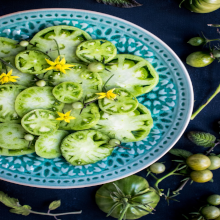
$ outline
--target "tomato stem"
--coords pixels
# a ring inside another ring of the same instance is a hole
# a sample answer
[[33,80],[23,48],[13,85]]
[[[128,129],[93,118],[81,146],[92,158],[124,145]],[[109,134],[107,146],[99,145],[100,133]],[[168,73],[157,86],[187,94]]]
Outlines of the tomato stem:
[[191,119],[192,121],[197,115],[198,114],[199,114],[208,103],[212,101],[211,100],[220,92],[220,83],[216,90],[213,94],[207,101],[207,102],[199,107],[198,110],[197,110],[192,114]]
[[125,200],[126,204],[126,205],[123,210],[119,218],[117,219],[119,220],[123,220],[125,214],[126,214],[128,207],[129,209],[130,204],[128,202],[127,204],[127,199],[126,198],[122,199]]
[[180,165],[183,165],[179,163],[175,169],[161,178],[157,180],[155,184],[154,183],[154,187],[158,192],[161,197],[163,194],[161,191],[161,189],[159,189],[158,185],[160,185],[158,184],[166,178],[172,175],[177,171],[179,170]]
[[41,215],[54,216],[54,217],[59,216],[65,215],[76,214],[80,214],[83,212],[81,211],[74,212],[62,213],[53,214],[49,213],[38,212],[30,210],[29,209],[30,213],[35,214]]
[[177,189],[178,190],[173,191],[173,194],[176,194],[184,188],[187,183],[190,179],[191,178],[187,178]]
[[209,149],[206,153],[206,157],[207,156],[213,151],[216,146],[220,144],[220,140],[219,142],[215,143],[215,145]]

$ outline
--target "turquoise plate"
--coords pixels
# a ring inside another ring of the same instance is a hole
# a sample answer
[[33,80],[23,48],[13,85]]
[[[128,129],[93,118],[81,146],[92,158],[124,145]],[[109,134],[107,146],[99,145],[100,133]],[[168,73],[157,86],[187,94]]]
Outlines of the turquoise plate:
[[181,136],[189,122],[193,106],[193,91],[191,82],[186,69],[178,57],[168,46],[155,36],[144,29],[136,25],[116,17],[96,12],[73,9],[42,9],[40,10],[33,10],[15,13],[0,17],[0,36],[12,38],[17,40],[30,38],[37,32],[47,27],[57,25],[69,25],[77,27],[89,33],[93,38],[106,39],[116,45],[119,53],[127,53],[140,56],[148,60],[155,68],[159,74],[160,78],[160,82],[151,92],[141,96],[137,99],[148,108],[149,108],[153,116],[154,124],[149,136],[142,141],[125,144],[123,144],[131,150],[121,149],[115,149],[111,156],[94,164],[83,166],[73,166],[66,162],[62,157],[55,159],[44,159],[39,157],[35,154],[13,157],[0,156],[0,175],[1,179],[15,183],[30,186],[49,188],[74,188],[91,186],[113,181],[133,174],[147,167],[165,154],[178,140]]

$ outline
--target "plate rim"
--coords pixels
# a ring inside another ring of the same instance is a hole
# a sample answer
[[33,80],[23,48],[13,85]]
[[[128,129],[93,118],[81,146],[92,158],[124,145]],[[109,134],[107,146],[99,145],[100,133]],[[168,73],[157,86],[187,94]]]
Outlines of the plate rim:
[[119,177],[115,177],[110,180],[103,181],[100,183],[94,183],[85,185],[67,186],[45,186],[34,184],[22,183],[0,177],[0,180],[24,186],[25,186],[48,189],[65,189],[82,188],[96,186],[116,181],[123,178],[133,175],[141,171],[152,164],[157,161],[166,154],[170,149],[174,147],[174,146],[182,136],[186,129],[190,121],[192,112],[193,112],[194,102],[194,94],[193,87],[190,76],[185,66],[178,56],[177,55],[167,44],[154,34],[134,23],[113,15],[110,15],[105,13],[94,11],[82,9],[70,8],[42,8],[38,9],[34,9],[19,11],[0,16],[0,19],[6,18],[14,15],[32,12],[45,11],[45,10],[50,11],[58,10],[59,11],[65,10],[66,11],[72,11],[87,12],[92,13],[97,15],[97,14],[111,18],[116,19],[122,22],[124,22],[137,28],[151,36],[153,38],[165,47],[171,54],[175,59],[180,66],[184,73],[189,86],[190,101],[189,104],[189,110],[187,114],[187,120],[185,120],[184,125],[181,132],[179,134],[174,140],[170,147],[165,150],[158,158],[151,161],[149,165],[144,166],[136,171],[132,171],[128,174],[123,175]]

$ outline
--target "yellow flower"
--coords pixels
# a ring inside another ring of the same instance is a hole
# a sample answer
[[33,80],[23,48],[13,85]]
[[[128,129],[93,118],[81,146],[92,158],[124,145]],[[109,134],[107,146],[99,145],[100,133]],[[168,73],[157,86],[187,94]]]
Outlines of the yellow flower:
[[50,60],[46,59],[46,62],[51,66],[45,70],[53,70],[53,69],[57,71],[59,71],[65,74],[66,72],[65,70],[71,69],[69,68],[74,66],[75,65],[67,64],[66,63],[65,57],[64,59],[63,57],[61,61],[60,59],[61,59],[59,55],[55,60],[54,62]]
[[0,76],[0,80],[1,84],[4,84],[10,82],[16,82],[16,79],[21,77],[16,76],[12,76],[12,69],[6,74],[7,73],[2,73]]
[[113,89],[112,89],[105,93],[104,92],[100,93],[95,93],[100,96],[98,98],[98,99],[109,98],[107,99],[114,100],[115,99],[117,95],[112,92],[116,89],[115,88]]
[[68,123],[70,123],[70,120],[75,119],[75,117],[70,116],[71,111],[68,111],[68,112],[64,114],[59,112],[56,113],[60,116],[60,118],[56,118],[56,120],[58,120],[63,121],[63,120]]

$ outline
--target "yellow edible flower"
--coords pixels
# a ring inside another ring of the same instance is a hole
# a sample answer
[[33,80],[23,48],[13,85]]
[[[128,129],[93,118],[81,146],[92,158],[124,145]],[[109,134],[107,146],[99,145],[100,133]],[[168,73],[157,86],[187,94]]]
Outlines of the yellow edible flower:
[[59,71],[65,74],[67,72],[64,70],[69,70],[71,66],[72,67],[75,65],[67,64],[66,63],[65,57],[64,59],[63,57],[61,61],[60,59],[61,59],[59,55],[55,60],[54,62],[50,60],[46,59],[46,62],[51,66],[45,70],[54,70]]
[[112,89],[105,93],[106,92],[98,93],[95,94],[99,95],[98,99],[109,98],[107,99],[114,100],[115,99],[117,95],[112,92],[116,89],[115,88],[113,89]]
[[16,82],[17,80],[16,79],[21,77],[16,76],[12,76],[12,69],[6,74],[7,73],[2,73],[0,76],[0,80],[1,84],[4,84],[10,82]]
[[68,123],[70,123],[70,120],[75,119],[75,117],[70,116],[71,111],[68,111],[68,112],[64,114],[59,112],[56,113],[60,116],[60,118],[56,118],[56,120],[58,120],[63,121],[63,120]]

